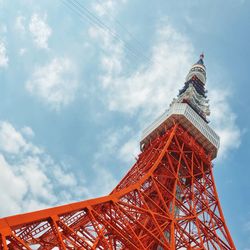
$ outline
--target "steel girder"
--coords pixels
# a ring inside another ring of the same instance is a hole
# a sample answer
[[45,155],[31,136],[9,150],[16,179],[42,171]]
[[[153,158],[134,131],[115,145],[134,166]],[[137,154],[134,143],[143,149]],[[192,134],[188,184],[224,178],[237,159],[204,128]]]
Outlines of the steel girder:
[[109,195],[102,197],[43,210],[4,218],[0,219],[0,249],[85,249],[89,250],[98,249],[139,249],[153,249],[157,250],[166,249],[236,249],[225,222],[215,185],[210,155],[180,125],[176,124],[162,135],[152,141],[148,147],[138,156],[138,160],[127,174]]

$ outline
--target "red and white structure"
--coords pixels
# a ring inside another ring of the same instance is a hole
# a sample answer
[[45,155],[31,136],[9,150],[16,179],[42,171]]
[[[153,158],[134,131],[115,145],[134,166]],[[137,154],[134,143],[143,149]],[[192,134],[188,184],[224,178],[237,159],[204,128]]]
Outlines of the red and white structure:
[[0,219],[0,249],[106,249],[139,249],[152,249],[156,250],[169,249],[236,249],[225,221],[214,181],[212,160],[216,157],[219,146],[219,137],[208,124],[207,117],[210,111],[206,97],[205,85],[206,81],[206,69],[203,62],[203,55],[201,55],[200,60],[193,65],[187,76],[185,84],[178,96],[171,104],[169,109],[144,131],[140,145],[141,151],[137,161],[127,174],[109,195],[102,197],[29,213],[12,216]]

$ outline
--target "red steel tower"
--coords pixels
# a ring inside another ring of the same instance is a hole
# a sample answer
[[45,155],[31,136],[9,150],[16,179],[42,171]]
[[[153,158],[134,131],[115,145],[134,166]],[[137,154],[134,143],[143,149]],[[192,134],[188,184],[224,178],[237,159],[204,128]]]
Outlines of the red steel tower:
[[141,144],[141,151],[135,164],[112,192],[106,196],[29,213],[12,216],[0,219],[0,249],[93,249],[110,249],[114,250],[127,249],[158,249],[236,249],[225,221],[214,181],[212,160],[216,157],[219,146],[219,137],[208,124],[209,107],[205,89],[206,77],[206,69],[203,62],[203,54],[199,61],[191,67],[184,86],[177,98],[173,100],[168,110],[147,128],[143,133]]

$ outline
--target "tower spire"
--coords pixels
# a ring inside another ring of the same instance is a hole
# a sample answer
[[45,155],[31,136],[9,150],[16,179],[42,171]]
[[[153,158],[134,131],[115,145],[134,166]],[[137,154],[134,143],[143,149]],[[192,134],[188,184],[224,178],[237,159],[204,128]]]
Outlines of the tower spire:
[[204,62],[204,53],[202,52],[198,61],[194,64],[192,66],[186,78],[186,81],[190,80],[192,78],[198,78],[201,82],[203,84],[207,83],[206,82],[206,68]]
[[206,68],[204,64],[204,53],[201,53],[199,60],[193,65],[192,66],[188,74],[187,75],[186,80],[184,84],[184,86],[179,92],[179,93],[178,97],[174,99],[171,105],[174,103],[186,103],[207,122],[207,116],[211,115],[210,114],[210,113],[207,96],[206,95],[207,92],[205,88],[206,80]]
[[196,64],[199,64],[204,66],[204,60],[203,62],[204,58],[204,54],[203,51],[200,55],[200,57]]

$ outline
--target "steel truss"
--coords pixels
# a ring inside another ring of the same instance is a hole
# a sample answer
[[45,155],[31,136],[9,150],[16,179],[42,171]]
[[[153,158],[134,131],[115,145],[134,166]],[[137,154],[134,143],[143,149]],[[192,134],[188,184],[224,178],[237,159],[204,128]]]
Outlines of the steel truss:
[[112,192],[111,194],[100,198],[74,203],[30,213],[7,217],[0,219],[0,249],[78,249],[111,249],[115,250],[122,249],[153,249],[157,250],[166,249],[236,249],[225,222],[215,185],[212,168],[211,157],[180,125],[176,124],[150,143],[146,149],[140,154],[137,161],[131,169]]

